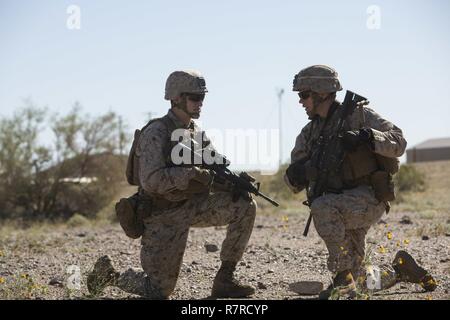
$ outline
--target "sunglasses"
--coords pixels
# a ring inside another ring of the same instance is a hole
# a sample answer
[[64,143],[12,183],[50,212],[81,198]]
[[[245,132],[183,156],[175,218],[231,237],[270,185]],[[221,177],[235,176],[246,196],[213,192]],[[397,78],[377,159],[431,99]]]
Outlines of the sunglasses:
[[188,99],[193,102],[199,102],[204,100],[205,96],[204,94],[186,94],[187,99]]
[[305,100],[309,98],[311,96],[312,92],[310,91],[302,91],[298,93],[298,95],[301,99]]

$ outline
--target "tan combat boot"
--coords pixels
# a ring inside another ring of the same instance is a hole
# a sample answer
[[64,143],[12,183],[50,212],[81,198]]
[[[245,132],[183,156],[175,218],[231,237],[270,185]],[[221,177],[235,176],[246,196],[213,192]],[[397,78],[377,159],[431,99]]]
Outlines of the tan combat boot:
[[87,285],[88,289],[91,294],[96,295],[101,294],[107,286],[114,286],[117,284],[117,280],[119,276],[119,272],[116,271],[112,265],[111,259],[106,255],[99,258],[96,262],[92,271],[87,278]]
[[252,295],[255,293],[255,289],[248,285],[244,285],[234,278],[233,274],[235,270],[236,266],[236,262],[223,261],[221,266],[214,280],[211,296],[218,298],[232,298],[247,297]]
[[333,280],[332,284],[329,285],[328,288],[320,292],[318,299],[321,300],[328,300],[332,295],[334,290],[338,296],[346,295],[350,298],[354,298],[356,294],[356,286],[352,274],[350,270],[346,270],[337,273]]
[[392,265],[397,275],[399,281],[409,282],[418,284],[427,291],[433,291],[436,289],[437,285],[433,277],[424,269],[418,265],[412,256],[405,251],[401,250],[396,255],[392,263]]

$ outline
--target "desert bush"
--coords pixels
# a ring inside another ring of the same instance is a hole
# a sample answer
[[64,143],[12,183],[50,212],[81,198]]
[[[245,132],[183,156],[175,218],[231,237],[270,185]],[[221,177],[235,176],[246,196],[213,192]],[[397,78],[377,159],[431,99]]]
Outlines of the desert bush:
[[[121,119],[114,111],[95,117],[81,114],[81,105],[76,103],[67,115],[54,114],[49,116],[46,109],[37,107],[28,99],[25,107],[16,112],[11,118],[0,119],[0,218],[34,220],[70,218],[76,212],[85,216],[93,216],[103,206],[109,202],[117,190],[119,182],[124,180],[124,168],[127,159],[122,155],[126,142]],[[46,140],[44,145],[41,135],[44,128],[50,128],[54,140]]]
[[89,224],[89,220],[85,217],[82,215],[78,213],[76,213],[67,221],[66,225],[73,228],[76,227],[85,226]]
[[412,165],[405,164],[400,166],[399,172],[395,175],[394,180],[395,178],[395,184],[399,192],[408,191],[425,191],[425,178],[424,174],[420,172]]

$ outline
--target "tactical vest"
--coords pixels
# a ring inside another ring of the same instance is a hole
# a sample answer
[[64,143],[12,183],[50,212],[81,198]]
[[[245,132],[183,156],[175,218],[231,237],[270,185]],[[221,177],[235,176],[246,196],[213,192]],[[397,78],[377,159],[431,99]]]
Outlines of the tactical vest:
[[166,160],[166,165],[169,166],[172,164],[170,157],[170,153],[172,148],[171,134],[176,128],[174,123],[167,114],[161,118],[152,119],[141,129],[137,129],[135,130],[133,142],[129,154],[126,170],[126,175],[128,183],[135,186],[140,186],[139,175],[140,170],[139,165],[139,158],[136,154],[136,149],[140,142],[140,137],[142,132],[151,124],[157,121],[161,121],[165,126],[167,130],[167,142],[164,146],[163,150],[164,156]]
[[[384,202],[395,200],[394,187],[392,178],[393,174],[397,173],[399,169],[399,159],[385,157],[375,153],[366,145],[362,145],[353,152],[347,153],[344,156],[341,168],[339,172],[331,173],[328,178],[327,185],[330,192],[340,192],[345,189],[350,189],[362,185],[369,185],[374,189],[375,195],[378,200]],[[333,124],[327,127],[325,133],[323,129],[320,136],[329,136],[337,130]],[[319,148],[316,142],[312,144],[312,154],[315,154],[315,148]],[[352,130],[358,128],[350,128],[348,119],[346,120],[347,126],[344,130]]]

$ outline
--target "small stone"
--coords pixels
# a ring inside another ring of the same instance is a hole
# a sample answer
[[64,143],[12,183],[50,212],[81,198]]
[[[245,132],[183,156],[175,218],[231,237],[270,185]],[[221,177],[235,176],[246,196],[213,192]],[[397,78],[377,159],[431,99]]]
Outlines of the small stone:
[[81,237],[85,237],[86,235],[86,233],[84,232],[80,232],[82,233],[79,233],[75,236]]
[[192,271],[192,270],[189,266],[187,269],[186,267],[186,272],[189,273],[193,272]]
[[401,218],[400,223],[403,224],[412,224],[411,218],[409,216],[405,215]]
[[258,289],[264,290],[268,288],[267,287],[264,283],[260,282],[257,282],[257,285]]
[[63,287],[63,281],[59,278],[52,278],[49,282],[48,284],[54,286]]
[[429,237],[427,235],[423,235],[422,238],[422,240],[429,240]]
[[191,262],[191,265],[198,265],[199,263],[194,260],[194,261]]
[[382,224],[386,225],[387,223],[385,220],[381,219],[378,221],[378,224]]
[[297,282],[289,284],[289,289],[294,292],[300,295],[315,295],[320,293],[323,289],[323,283],[318,281],[299,281],[301,282]]
[[268,274],[273,273],[274,273],[274,270],[272,269],[268,269],[267,273],[270,273]]
[[246,263],[243,261],[241,261],[240,264],[242,266],[246,266]]
[[219,250],[217,245],[208,243],[207,243],[204,245],[207,252],[215,252]]
[[264,227],[263,225],[257,225],[256,228],[260,229]]

